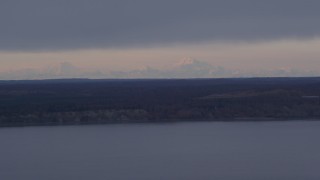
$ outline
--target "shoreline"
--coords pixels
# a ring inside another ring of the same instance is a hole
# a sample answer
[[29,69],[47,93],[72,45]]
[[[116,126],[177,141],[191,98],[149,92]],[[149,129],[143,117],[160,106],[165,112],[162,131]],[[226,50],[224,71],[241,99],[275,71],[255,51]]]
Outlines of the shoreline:
[[227,122],[231,123],[242,122],[253,122],[257,123],[264,122],[279,122],[300,121],[320,121],[320,118],[309,118],[305,119],[301,118],[259,118],[250,117],[246,118],[231,118],[209,119],[197,119],[195,120],[177,119],[174,120],[172,119],[153,121],[145,121],[147,120],[142,121],[122,122],[82,122],[60,123],[56,122],[46,123],[21,123],[1,124],[0,122],[0,129],[3,128],[26,127],[30,127],[61,126],[76,126],[97,125],[106,125],[127,124],[168,124],[181,123],[188,122],[192,123],[199,122]]

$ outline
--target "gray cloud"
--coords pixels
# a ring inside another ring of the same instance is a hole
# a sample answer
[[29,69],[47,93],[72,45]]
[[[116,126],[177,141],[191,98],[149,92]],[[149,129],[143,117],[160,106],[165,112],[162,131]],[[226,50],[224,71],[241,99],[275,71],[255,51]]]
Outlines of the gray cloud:
[[112,48],[166,44],[167,43],[184,43],[216,40],[220,41],[229,40],[246,40],[288,38],[292,37],[299,38],[311,37],[320,35],[319,11],[320,1],[314,0],[227,0],[100,0],[0,0],[0,50],[57,50],[83,48]]

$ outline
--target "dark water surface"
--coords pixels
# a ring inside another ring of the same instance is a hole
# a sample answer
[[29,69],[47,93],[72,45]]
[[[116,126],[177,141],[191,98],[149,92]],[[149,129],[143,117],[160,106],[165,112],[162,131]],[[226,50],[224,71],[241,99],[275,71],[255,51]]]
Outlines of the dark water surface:
[[161,124],[96,125],[76,126],[36,127],[16,128],[0,128],[0,179],[7,180],[216,180],[302,180],[320,180],[320,122],[306,121],[296,121],[294,122],[264,122],[260,123],[246,122],[239,123],[215,122],[187,123]]

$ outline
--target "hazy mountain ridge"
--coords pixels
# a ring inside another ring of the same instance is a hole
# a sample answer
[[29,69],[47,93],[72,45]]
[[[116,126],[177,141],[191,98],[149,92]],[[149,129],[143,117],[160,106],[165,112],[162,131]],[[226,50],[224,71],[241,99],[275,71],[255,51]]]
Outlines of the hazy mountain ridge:
[[233,77],[279,77],[316,76],[320,74],[318,71],[302,71],[295,69],[287,68],[283,68],[267,70],[257,70],[254,72],[245,72],[238,70],[227,69],[221,66],[215,66],[203,61],[198,60],[191,58],[183,58],[182,60],[174,64],[170,68],[164,69],[156,68],[147,66],[143,68],[129,71],[111,71],[95,69],[87,69],[78,67],[68,62],[63,62],[59,64],[37,69],[35,68],[29,68],[0,73],[0,80],[37,79],[74,78],[90,78],[95,79],[108,78],[115,79],[124,78],[128,79],[135,78],[210,78]]

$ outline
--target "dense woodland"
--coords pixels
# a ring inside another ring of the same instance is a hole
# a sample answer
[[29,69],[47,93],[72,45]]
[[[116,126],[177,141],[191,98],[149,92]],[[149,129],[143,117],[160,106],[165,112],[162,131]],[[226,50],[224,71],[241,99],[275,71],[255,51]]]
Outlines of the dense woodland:
[[232,78],[230,79],[186,79],[148,80],[92,80],[82,79],[60,80],[16,81],[0,81],[0,126],[6,126],[27,125],[60,124],[107,123],[152,122],[199,121],[239,121],[250,120],[254,121],[271,120],[320,119],[320,78]]

